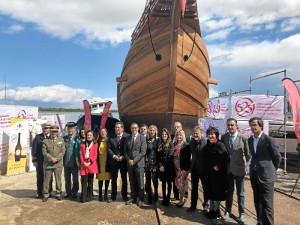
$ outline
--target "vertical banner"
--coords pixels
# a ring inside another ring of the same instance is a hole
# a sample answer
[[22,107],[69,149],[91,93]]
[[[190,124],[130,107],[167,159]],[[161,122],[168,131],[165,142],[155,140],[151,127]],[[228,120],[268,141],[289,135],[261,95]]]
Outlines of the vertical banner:
[[298,143],[300,143],[300,97],[298,89],[294,82],[294,81],[288,78],[284,78],[282,81],[286,90],[288,91],[289,95],[289,100],[292,110],[293,117],[293,121],[295,133]]
[[89,103],[87,100],[83,100],[83,104],[85,113],[84,128],[89,129],[87,130],[91,130],[92,129],[91,118],[91,111]]
[[10,136],[9,143],[8,161],[7,164],[7,175],[16,174],[21,173],[26,171],[26,161],[28,146],[28,139],[29,131],[28,133],[29,125],[28,120],[24,118],[11,118]]
[[7,164],[9,148],[10,134],[11,118],[15,117],[18,118],[29,118],[33,119],[38,117],[38,107],[27,106],[7,105],[0,105],[0,175],[2,175],[6,174],[7,170]]

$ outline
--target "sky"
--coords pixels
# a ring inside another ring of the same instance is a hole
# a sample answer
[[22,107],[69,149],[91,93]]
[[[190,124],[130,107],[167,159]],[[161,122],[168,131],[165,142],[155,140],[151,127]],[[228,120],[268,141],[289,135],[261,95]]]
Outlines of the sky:
[[[147,0],[119,0],[115,1],[83,0],[0,0],[0,103],[46,107],[81,108],[83,99],[93,100],[113,100],[113,109],[117,109],[117,85],[116,78],[120,76],[127,53],[130,47],[131,35],[143,12]],[[300,80],[300,0],[262,0],[258,1],[248,0],[197,0],[202,37],[208,49],[211,69],[211,77],[219,81],[218,85],[210,85],[210,97],[214,97],[223,92],[236,92],[250,90],[250,79],[260,77],[275,72],[286,70],[286,76],[294,80]],[[283,87],[281,82],[284,72],[277,75],[257,80],[252,82],[252,94],[283,94]]]

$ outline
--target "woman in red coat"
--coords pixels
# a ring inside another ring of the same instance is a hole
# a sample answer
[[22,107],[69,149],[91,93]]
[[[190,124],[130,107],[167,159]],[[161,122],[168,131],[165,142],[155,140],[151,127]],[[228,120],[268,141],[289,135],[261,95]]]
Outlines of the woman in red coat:
[[92,131],[87,131],[86,134],[86,141],[81,144],[80,149],[80,166],[81,184],[82,188],[81,197],[80,201],[83,203],[87,201],[91,201],[93,197],[93,184],[94,174],[99,172],[98,171],[98,164],[97,160],[98,154],[98,144],[94,142],[94,136]]

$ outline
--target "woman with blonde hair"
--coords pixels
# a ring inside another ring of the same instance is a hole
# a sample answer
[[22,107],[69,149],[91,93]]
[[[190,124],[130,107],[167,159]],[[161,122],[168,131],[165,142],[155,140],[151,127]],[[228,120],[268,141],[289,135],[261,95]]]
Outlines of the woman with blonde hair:
[[[111,199],[108,199],[108,187],[110,182],[111,176],[111,171],[108,154],[108,151],[110,147],[110,144],[108,136],[108,132],[106,128],[104,128],[100,130],[99,146],[98,153],[98,157],[99,173],[95,176],[98,180],[99,194],[99,201],[107,201],[109,204],[111,201]],[[104,199],[102,192],[103,180],[105,182]]]
[[[149,130],[149,133],[146,142],[147,140],[147,151],[145,157],[145,164],[146,182],[145,186],[146,188],[146,192],[148,195],[148,204],[152,204],[152,200],[157,201],[158,197],[158,172],[157,151],[159,142],[159,138],[157,136],[158,130],[156,126],[155,125],[151,125],[148,130]],[[154,187],[154,194],[153,194],[151,186],[151,179]]]
[[179,202],[175,205],[178,207],[182,207],[185,203],[184,195],[186,184],[187,186],[187,177],[189,173],[190,161],[188,147],[189,149],[189,145],[186,141],[185,131],[181,130],[175,133],[176,140],[174,148],[174,161],[176,177],[175,178],[175,184],[179,192]]

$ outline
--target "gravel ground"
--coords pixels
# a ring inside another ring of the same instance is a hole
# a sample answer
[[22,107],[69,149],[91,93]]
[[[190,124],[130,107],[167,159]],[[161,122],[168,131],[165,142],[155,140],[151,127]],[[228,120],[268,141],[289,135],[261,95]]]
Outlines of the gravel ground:
[[[96,201],[97,195],[94,201],[82,204],[76,201],[66,200],[58,201],[54,198],[45,203],[35,197],[35,173],[27,173],[13,176],[0,176],[0,203],[1,207],[0,214],[0,225],[16,224],[24,225],[28,224],[32,225],[49,224],[53,225],[84,224],[95,224],[99,225],[118,224],[158,224],[154,208],[154,205],[150,206],[146,205],[141,209],[135,205],[126,206],[119,195],[116,202],[109,203]],[[171,207],[162,207],[159,201],[156,205],[161,224],[179,225],[180,224],[190,225],[195,224],[212,224],[212,221],[205,218],[201,211],[201,201],[197,202],[199,210],[193,213],[186,213],[186,209],[189,207],[190,199],[188,199],[185,205],[182,209],[175,206],[176,202],[172,202]],[[275,191],[274,206],[275,204],[275,225],[284,225],[299,224],[299,219],[298,210],[300,207],[300,201]],[[290,194],[298,177],[298,173],[290,173],[284,174],[280,171],[278,180],[274,186],[287,194]],[[245,181],[245,204],[247,216],[247,220],[246,224],[250,225],[255,224],[255,213],[253,201],[253,196],[249,180]],[[300,199],[300,184],[298,184],[294,191],[293,196]],[[233,213],[238,216],[236,202],[233,208]],[[94,182],[95,186],[95,195],[99,194],[96,187],[97,182]],[[237,224],[235,221],[226,224]]]

